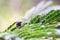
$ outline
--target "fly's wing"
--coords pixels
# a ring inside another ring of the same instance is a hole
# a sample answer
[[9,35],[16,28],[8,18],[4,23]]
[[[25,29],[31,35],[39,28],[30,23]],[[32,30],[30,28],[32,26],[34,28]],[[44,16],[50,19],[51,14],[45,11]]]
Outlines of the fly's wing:
[[47,2],[47,3],[44,1],[41,2],[34,7],[29,10],[25,13],[25,17],[28,17],[29,18],[36,15],[38,13],[42,14],[39,12],[41,12],[45,9],[51,5],[52,5],[52,1]]
[[24,17],[22,19],[21,17],[22,23],[23,25],[24,23],[24,22],[28,21],[28,20],[38,14],[41,15],[43,14],[41,12],[45,10],[48,6],[52,4],[52,1],[47,2],[47,3],[44,1],[40,2],[42,3],[37,4],[37,6],[33,7],[26,12]]

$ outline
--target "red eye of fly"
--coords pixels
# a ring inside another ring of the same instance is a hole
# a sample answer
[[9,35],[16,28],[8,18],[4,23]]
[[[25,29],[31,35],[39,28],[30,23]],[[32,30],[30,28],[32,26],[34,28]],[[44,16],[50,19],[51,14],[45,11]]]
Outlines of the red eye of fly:
[[23,22],[16,22],[16,25],[17,27],[22,25],[20,24]]

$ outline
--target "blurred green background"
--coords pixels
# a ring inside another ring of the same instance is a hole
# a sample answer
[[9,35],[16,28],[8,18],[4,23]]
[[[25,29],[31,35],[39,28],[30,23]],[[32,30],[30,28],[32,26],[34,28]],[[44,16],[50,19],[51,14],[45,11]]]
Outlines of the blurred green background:
[[16,21],[19,21],[21,17],[23,17],[25,14],[25,12],[34,6],[35,6],[42,0],[0,0],[0,30],[4,29],[3,30],[5,29],[11,24]]

